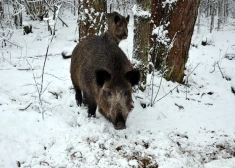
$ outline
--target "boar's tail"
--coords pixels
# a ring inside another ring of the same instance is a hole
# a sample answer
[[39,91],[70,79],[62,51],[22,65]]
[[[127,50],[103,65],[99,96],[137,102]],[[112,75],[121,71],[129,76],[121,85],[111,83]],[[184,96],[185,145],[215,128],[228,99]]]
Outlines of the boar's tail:
[[67,55],[67,53],[66,52],[62,52],[62,57],[65,59],[71,58],[71,55]]

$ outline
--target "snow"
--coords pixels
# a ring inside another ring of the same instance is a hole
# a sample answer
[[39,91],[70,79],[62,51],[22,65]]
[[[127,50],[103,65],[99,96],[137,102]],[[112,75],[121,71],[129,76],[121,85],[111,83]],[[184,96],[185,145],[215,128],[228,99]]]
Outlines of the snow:
[[170,6],[178,1],[179,0],[167,0],[163,2],[162,1],[162,6],[164,9],[166,5],[169,4]]
[[[234,59],[227,59],[226,54],[232,56],[235,52],[235,30],[229,25],[221,31],[215,31],[209,35],[209,29],[205,24],[201,28],[200,34],[195,30],[190,50],[185,75],[191,74],[188,78],[188,87],[162,79],[160,86],[161,77],[156,72],[153,81],[153,96],[156,97],[153,107],[142,108],[140,102],[150,104],[152,92],[150,83],[152,75],[148,76],[148,84],[146,93],[137,92],[133,95],[135,108],[129,115],[125,130],[114,130],[113,125],[97,112],[97,118],[87,118],[86,106],[77,107],[74,96],[74,92],[70,78],[70,59],[63,60],[60,53],[66,49],[70,53],[77,44],[69,37],[75,37],[74,33],[76,29],[76,17],[71,17],[71,14],[64,13],[63,18],[70,27],[62,27],[61,21],[57,20],[56,35],[51,43],[46,64],[44,84],[44,91],[42,97],[44,113],[44,121],[40,113],[38,96],[33,75],[37,83],[41,83],[41,74],[48,42],[51,38],[46,26],[37,21],[28,23],[33,26],[33,33],[24,36],[22,30],[16,30],[11,41],[23,47],[9,46],[1,48],[0,59],[0,167],[5,168],[17,167],[17,163],[24,167],[40,168],[59,167],[64,167],[68,168],[77,167],[85,168],[90,167],[113,168],[122,167],[144,167],[150,165],[161,168],[185,168],[189,167],[222,168],[234,168],[235,162],[234,154],[235,150],[235,102],[235,94],[231,92],[231,87],[235,87],[235,72]],[[131,16],[128,38],[120,43],[120,46],[131,60],[133,44],[133,16]],[[201,40],[210,35],[214,40],[213,45],[201,46]],[[231,79],[223,78],[222,74]],[[234,19],[229,22],[234,23]]]
[[161,43],[165,45],[167,45],[170,41],[169,37],[168,36],[168,31],[164,29],[166,28],[164,27],[168,27],[169,23],[164,25],[160,25],[160,26],[155,28],[154,30],[153,28],[152,35],[156,35],[156,40]]
[[134,5],[132,9],[132,11],[133,15],[145,18],[149,18],[151,15],[152,14],[148,11],[145,11],[141,9],[142,8],[137,5]]

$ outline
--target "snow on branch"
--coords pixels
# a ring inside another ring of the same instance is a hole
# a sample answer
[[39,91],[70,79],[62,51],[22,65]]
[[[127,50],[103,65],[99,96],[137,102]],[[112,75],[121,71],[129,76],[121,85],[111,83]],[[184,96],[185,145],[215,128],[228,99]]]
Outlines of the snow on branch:
[[146,11],[141,8],[140,6],[136,5],[134,5],[132,9],[133,14],[136,16],[144,18],[150,18],[151,16],[151,15],[150,11]]
[[[48,7],[52,12],[55,12],[52,8],[48,3],[46,0],[44,0],[44,1]],[[67,27],[70,27],[58,16],[57,16],[60,21]]]
[[162,7],[165,8],[168,3],[170,6],[178,1],[179,0],[167,0],[164,2],[162,2]]
[[166,28],[169,24],[170,23],[163,25],[161,25],[159,26],[154,29],[153,28],[152,35],[156,35],[157,38],[156,39],[158,42],[163,44],[166,45],[170,42],[170,40],[168,36],[168,30],[166,30],[165,26]]

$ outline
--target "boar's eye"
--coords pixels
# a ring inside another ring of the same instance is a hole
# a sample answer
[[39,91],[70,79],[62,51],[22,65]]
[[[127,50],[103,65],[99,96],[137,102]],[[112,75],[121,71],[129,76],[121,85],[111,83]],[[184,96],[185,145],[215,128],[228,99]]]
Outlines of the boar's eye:
[[112,92],[110,91],[105,91],[105,95],[108,96],[112,96]]
[[111,96],[113,94],[109,91],[107,92],[108,96]]
[[128,96],[132,93],[129,91],[125,91],[124,94],[126,96]]

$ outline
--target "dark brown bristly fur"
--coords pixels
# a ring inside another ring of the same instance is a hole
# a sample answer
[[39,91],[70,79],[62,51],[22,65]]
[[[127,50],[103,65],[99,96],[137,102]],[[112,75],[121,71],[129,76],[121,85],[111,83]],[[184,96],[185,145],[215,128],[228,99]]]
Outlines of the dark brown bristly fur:
[[[81,41],[75,48],[72,54],[71,65],[71,77],[76,93],[76,100],[78,105],[81,105],[83,103],[88,106],[88,116],[95,116],[96,107],[98,106],[99,112],[103,115],[114,124],[115,129],[124,129],[126,120],[129,113],[133,109],[132,100],[132,86],[138,83],[140,76],[139,71],[134,69],[130,62],[122,50],[118,46],[115,39],[113,37],[109,32],[107,32],[100,36],[89,36]],[[84,95],[82,97],[81,91]]]

